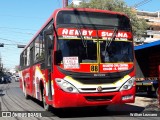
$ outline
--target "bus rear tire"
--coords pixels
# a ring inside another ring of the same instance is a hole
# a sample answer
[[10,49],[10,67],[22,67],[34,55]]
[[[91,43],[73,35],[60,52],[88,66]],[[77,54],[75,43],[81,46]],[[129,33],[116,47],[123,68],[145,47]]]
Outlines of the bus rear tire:
[[26,89],[26,85],[24,88],[24,93],[25,99],[29,99],[29,94],[28,96]]
[[43,88],[42,96],[43,108],[47,111],[51,110],[50,109],[50,104],[49,106],[46,102],[45,94],[45,90]]

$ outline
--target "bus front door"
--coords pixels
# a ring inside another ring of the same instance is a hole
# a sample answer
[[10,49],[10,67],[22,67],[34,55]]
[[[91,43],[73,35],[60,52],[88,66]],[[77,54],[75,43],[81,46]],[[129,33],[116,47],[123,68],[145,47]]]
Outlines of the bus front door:
[[48,85],[48,99],[51,100],[52,100],[52,80],[51,82],[52,78],[51,73],[53,72],[52,65],[52,56],[53,42],[53,27],[50,28],[44,31],[44,35],[45,47],[45,61],[46,75],[47,73],[46,78],[48,78],[47,82],[48,81],[47,87]]

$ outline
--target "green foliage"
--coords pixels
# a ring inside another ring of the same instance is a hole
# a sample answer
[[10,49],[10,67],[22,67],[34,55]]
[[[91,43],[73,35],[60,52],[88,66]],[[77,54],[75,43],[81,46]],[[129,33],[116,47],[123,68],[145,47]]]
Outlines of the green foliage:
[[143,19],[138,18],[136,14],[136,11],[125,4],[124,0],[91,0],[88,2],[82,2],[79,6],[73,5],[73,4],[68,7],[75,8],[91,8],[100,9],[114,11],[118,12],[122,12],[124,13],[130,18],[132,27],[133,33],[134,36],[139,38],[143,35],[145,31],[148,27],[148,26],[145,20]]

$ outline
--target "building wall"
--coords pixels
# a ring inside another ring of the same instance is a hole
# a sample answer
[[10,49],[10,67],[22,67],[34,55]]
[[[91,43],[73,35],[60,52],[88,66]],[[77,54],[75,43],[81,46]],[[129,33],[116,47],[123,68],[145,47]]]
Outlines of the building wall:
[[152,42],[158,40],[160,40],[160,11],[158,12],[153,12],[141,11],[137,11],[137,16],[140,18],[144,18],[148,24],[149,26],[148,30],[146,32],[146,36],[143,38],[141,38],[145,41],[143,42]]
[[83,0],[74,0],[71,2],[75,5],[79,5],[82,1]]
[[72,0],[72,2],[74,5],[78,5],[82,2],[88,2],[90,0]]

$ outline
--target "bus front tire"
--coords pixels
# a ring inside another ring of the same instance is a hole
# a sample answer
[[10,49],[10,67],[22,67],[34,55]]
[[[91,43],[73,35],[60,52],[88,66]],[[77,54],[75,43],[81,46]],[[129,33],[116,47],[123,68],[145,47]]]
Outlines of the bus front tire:
[[49,106],[46,102],[45,94],[45,90],[43,88],[42,96],[42,100],[44,109],[47,111],[51,110],[50,109],[50,104]]

